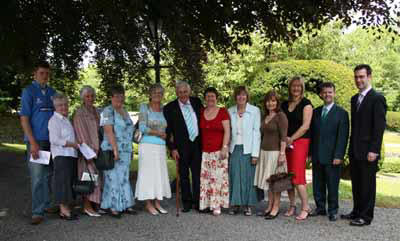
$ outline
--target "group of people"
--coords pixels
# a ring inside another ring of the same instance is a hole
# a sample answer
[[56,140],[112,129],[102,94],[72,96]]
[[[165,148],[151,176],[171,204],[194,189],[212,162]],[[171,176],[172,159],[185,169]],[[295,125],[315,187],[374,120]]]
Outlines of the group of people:
[[[271,220],[279,215],[281,193],[272,190],[268,181],[276,173],[292,173],[292,187],[288,191],[290,204],[283,216],[295,216],[296,220],[304,220],[311,216],[328,215],[330,222],[338,219],[338,191],[341,168],[346,151],[349,134],[349,117],[347,112],[335,103],[335,85],[327,81],[320,86],[320,96],[324,104],[314,110],[311,101],[304,96],[305,86],[302,77],[294,77],[288,81],[288,101],[282,101],[275,90],[267,91],[262,105],[263,111],[250,103],[250,94],[244,86],[237,87],[232,94],[236,105],[229,108],[218,107],[219,92],[211,86],[204,91],[204,106],[198,97],[191,96],[191,88],[187,82],[176,83],[176,99],[164,106],[162,102],[165,89],[159,84],[152,85],[149,92],[149,101],[140,105],[139,121],[136,127],[124,107],[124,90],[121,85],[111,89],[111,104],[100,111],[94,106],[95,90],[89,86],[84,86],[80,93],[83,105],[72,114],[72,122],[68,118],[68,99],[47,86],[50,67],[46,62],[35,67],[34,82],[23,91],[20,115],[29,157],[38,158],[39,150],[51,151],[52,159],[49,165],[45,165],[29,162],[32,185],[32,224],[41,224],[45,212],[53,211],[52,204],[59,205],[59,214],[62,219],[71,220],[78,218],[69,208],[75,197],[72,185],[86,170],[99,175],[94,192],[83,197],[83,213],[97,217],[106,211],[113,217],[121,217],[121,213],[136,214],[134,209],[135,199],[145,201],[145,209],[152,215],[169,213],[159,204],[162,199],[171,197],[167,163],[168,154],[176,161],[179,171],[182,205],[182,212],[188,212],[193,209],[219,216],[222,208],[229,208],[229,214],[235,215],[241,212],[247,216],[251,216],[258,201],[257,189],[263,190],[268,200],[266,209],[257,214]],[[371,224],[375,204],[376,174],[385,124],[386,105],[385,98],[371,87],[372,71],[369,65],[358,65],[354,71],[355,83],[360,92],[351,98],[351,133],[349,151],[354,205],[352,212],[340,217],[351,220],[350,225],[361,226]],[[102,150],[112,150],[115,162],[114,168],[100,172],[96,167],[96,159],[87,160],[76,151],[83,142],[97,153]],[[139,144],[138,171],[135,193],[133,193],[129,179],[129,169],[132,158],[132,144],[135,128],[142,133]],[[313,188],[316,209],[311,210],[308,201],[306,186],[306,163],[308,156],[312,158]],[[295,190],[300,198],[302,208],[296,213]],[[100,128],[104,130],[103,139],[99,133]],[[50,189],[54,197],[53,204],[50,197]]]

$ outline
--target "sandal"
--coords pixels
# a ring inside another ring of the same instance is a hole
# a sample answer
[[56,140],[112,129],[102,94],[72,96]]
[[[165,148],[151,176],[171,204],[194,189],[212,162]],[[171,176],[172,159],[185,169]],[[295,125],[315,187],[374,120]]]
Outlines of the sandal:
[[[296,206],[294,205],[290,205],[289,208],[284,215],[284,216],[289,217],[294,216],[296,212]],[[294,211],[291,211],[292,210]]]
[[[299,215],[297,217],[296,215],[296,220],[306,220],[311,212],[313,210],[309,209],[302,209]],[[302,217],[301,215],[303,211],[304,212],[306,213],[306,216]]]
[[252,215],[252,211],[250,207],[247,207],[244,212],[244,215],[247,216],[251,216]]

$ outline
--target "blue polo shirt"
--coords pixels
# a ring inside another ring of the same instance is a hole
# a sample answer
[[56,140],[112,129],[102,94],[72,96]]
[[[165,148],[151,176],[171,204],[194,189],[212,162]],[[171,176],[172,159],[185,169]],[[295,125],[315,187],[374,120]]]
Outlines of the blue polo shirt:
[[[25,88],[22,93],[21,102],[21,107],[20,116],[25,116],[29,117],[30,123],[35,140],[40,141],[49,141],[48,122],[53,114],[54,110],[52,99],[52,96],[56,93],[54,89],[47,86],[42,89],[39,84],[34,80],[33,83]],[[26,135],[24,139],[27,143],[28,140]]]

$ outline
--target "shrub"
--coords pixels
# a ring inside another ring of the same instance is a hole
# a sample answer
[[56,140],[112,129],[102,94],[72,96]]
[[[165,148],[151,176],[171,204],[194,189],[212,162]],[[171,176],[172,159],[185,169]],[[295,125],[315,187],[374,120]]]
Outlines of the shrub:
[[400,132],[400,112],[394,112],[388,111],[386,116],[387,120],[387,129],[394,131]]

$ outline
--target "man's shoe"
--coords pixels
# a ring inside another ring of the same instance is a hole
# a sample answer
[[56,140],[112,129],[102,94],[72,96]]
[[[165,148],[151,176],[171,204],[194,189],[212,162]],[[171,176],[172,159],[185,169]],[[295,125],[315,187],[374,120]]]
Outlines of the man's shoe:
[[337,221],[338,217],[338,215],[336,214],[330,214],[329,217],[329,221],[333,222]]
[[356,219],[357,218],[355,214],[352,212],[348,213],[350,214],[344,214],[340,215],[341,219],[352,220]]
[[59,213],[59,207],[55,206],[54,207],[46,208],[44,211],[46,212],[44,213],[53,214]]
[[319,216],[326,216],[326,211],[322,210],[315,209],[310,213],[309,214],[310,217]]
[[350,223],[351,226],[357,226],[362,227],[360,226],[370,225],[371,222],[369,221],[367,221],[361,218],[359,218],[352,220]]
[[188,207],[184,207],[182,210],[183,214],[184,213],[190,212],[191,209]]
[[39,224],[44,220],[43,217],[37,216],[35,216],[31,218],[31,222],[29,222],[33,225],[37,225]]
[[206,208],[202,210],[199,210],[199,213],[210,213],[213,211],[209,208]]

